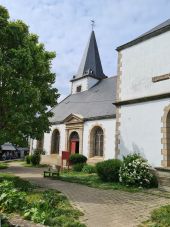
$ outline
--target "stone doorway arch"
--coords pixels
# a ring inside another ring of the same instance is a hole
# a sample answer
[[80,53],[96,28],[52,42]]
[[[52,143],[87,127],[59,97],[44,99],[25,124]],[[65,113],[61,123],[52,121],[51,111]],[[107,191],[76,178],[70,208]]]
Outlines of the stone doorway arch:
[[163,125],[162,129],[163,137],[161,143],[162,141],[163,146],[162,153],[163,157],[162,164],[163,167],[170,167],[170,105],[166,106],[168,107],[165,107],[164,111],[164,115],[162,119]]

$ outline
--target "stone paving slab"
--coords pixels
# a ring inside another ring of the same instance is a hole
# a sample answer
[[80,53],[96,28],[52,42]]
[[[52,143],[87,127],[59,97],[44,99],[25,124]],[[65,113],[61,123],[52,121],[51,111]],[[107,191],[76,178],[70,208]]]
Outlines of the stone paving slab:
[[148,193],[139,192],[135,193],[131,193],[123,191],[117,190],[105,190],[87,187],[87,186],[74,183],[65,182],[57,180],[44,179],[42,175],[44,168],[28,168],[20,166],[20,164],[16,162],[17,163],[10,163],[10,167],[2,172],[10,172],[18,176],[28,180],[40,186],[47,188],[55,189],[60,191],[66,195],[70,199],[71,203],[85,213],[82,219],[88,227],[135,227],[150,216],[150,212],[154,209],[166,204],[170,204],[170,199],[165,197]]

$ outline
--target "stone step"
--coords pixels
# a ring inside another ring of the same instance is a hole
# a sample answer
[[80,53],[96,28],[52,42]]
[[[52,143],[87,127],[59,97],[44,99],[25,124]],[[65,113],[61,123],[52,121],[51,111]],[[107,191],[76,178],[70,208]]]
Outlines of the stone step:
[[99,162],[104,161],[103,157],[92,157],[94,158],[89,158],[87,161],[88,164],[93,165],[94,165]]
[[169,187],[165,185],[161,185],[163,186],[159,186],[159,189],[162,191],[170,192],[170,187]]
[[170,187],[170,177],[169,179],[163,178],[159,178],[159,182],[164,185],[169,185]]
[[157,172],[159,185],[159,189],[162,190],[170,192],[170,168],[166,168],[158,167],[160,168],[156,168]]

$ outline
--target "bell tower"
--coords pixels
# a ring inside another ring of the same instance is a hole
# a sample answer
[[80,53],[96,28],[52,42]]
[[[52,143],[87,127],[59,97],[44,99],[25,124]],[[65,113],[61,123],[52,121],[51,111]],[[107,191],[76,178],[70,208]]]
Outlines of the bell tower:
[[72,86],[71,93],[74,94],[80,92],[86,91],[87,90],[93,86],[99,81],[103,79],[107,78],[103,72],[99,53],[96,40],[94,31],[92,26],[92,31],[88,42],[83,55],[77,74],[73,76],[72,80],[71,78]]

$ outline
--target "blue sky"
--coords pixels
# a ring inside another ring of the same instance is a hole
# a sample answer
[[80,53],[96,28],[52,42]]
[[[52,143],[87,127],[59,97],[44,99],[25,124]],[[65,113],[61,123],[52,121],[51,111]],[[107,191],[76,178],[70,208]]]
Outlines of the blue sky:
[[95,31],[103,68],[105,74],[109,76],[116,75],[117,54],[115,50],[116,47],[127,42],[145,32],[153,27],[170,18],[170,0],[0,0],[0,4],[5,6],[9,11],[12,20],[21,19],[29,25],[31,32],[39,35],[39,40],[44,43],[47,50],[55,51],[57,55],[55,60],[53,62],[53,70],[56,74],[56,78],[55,87],[58,88],[61,95],[60,99],[64,98],[70,91],[69,81],[77,71],[82,55],[91,31],[90,19],[94,19],[96,23]]

